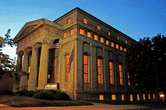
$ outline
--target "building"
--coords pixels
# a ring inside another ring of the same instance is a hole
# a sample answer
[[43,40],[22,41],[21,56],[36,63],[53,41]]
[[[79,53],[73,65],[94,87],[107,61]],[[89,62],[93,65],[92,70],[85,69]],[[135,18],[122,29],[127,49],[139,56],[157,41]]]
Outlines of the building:
[[19,72],[20,79],[14,83],[14,87],[13,91],[15,92],[19,90],[32,90],[45,89],[50,87],[55,89],[59,85],[59,89],[64,91],[72,97],[76,99],[93,100],[132,100],[136,97],[146,97],[142,94],[131,94],[132,88],[129,81],[129,74],[127,71],[127,66],[126,59],[125,55],[132,43],[136,43],[136,41],[131,38],[123,33],[112,27],[102,21],[82,10],[78,8],[75,8],[61,17],[52,22],[46,19],[42,19],[30,22],[27,22],[17,35],[13,41],[18,44],[17,51],[18,58],[17,59],[17,64]]

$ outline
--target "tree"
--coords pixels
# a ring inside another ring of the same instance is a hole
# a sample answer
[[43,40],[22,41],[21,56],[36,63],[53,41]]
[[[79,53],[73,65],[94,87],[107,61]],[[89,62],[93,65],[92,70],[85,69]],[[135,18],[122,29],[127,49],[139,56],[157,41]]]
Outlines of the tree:
[[166,84],[166,76],[165,72],[166,70],[165,65],[166,65],[165,61],[166,57],[166,38],[164,35],[158,34],[158,35],[152,38],[151,39],[147,37],[139,40],[138,44],[133,44],[129,50],[127,54],[128,60],[128,67],[130,75],[131,82],[133,85],[137,84],[137,88],[141,89],[146,88],[149,90],[153,90],[157,88],[161,88],[164,90],[166,90],[166,89],[164,85]]
[[2,75],[6,74],[11,77],[12,77],[12,73],[16,68],[15,64],[13,59],[9,58],[9,55],[5,54],[2,52],[2,48],[6,46],[6,44],[12,47],[16,44],[12,41],[14,40],[10,38],[12,36],[9,35],[11,30],[9,28],[7,32],[8,33],[6,33],[4,38],[0,36],[0,78],[2,78]]

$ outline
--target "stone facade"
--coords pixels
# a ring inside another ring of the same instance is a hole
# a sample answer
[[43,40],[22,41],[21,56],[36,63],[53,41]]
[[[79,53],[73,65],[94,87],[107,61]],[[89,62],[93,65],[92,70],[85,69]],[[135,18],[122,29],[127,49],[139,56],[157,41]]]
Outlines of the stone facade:
[[[26,23],[17,35],[13,41],[18,44],[17,51],[18,56],[17,61],[18,71],[21,76],[18,82],[14,83],[13,90],[15,93],[19,90],[32,90],[45,89],[46,84],[59,84],[59,89],[68,93],[72,97],[76,99],[93,100],[109,100],[113,99],[118,100],[130,100],[130,95],[134,90],[132,86],[128,84],[128,79],[126,57],[126,52],[132,43],[136,43],[136,41],[114,28],[84,11],[78,8],[76,8],[54,21],[53,22],[45,19],[42,19]],[[52,44],[57,47],[51,48],[49,42],[53,40],[56,43]]]

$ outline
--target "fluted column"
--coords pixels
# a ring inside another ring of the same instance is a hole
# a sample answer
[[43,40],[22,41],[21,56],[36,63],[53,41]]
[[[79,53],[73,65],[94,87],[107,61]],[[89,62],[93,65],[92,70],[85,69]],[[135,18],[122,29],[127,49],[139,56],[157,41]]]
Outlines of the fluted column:
[[22,55],[20,54],[18,54],[17,59],[17,63],[18,71],[21,71],[22,69]]
[[42,43],[41,53],[40,62],[39,74],[38,85],[38,89],[44,89],[45,85],[47,84],[47,80],[48,66],[48,43],[45,41],[40,42]]
[[25,50],[24,55],[24,57],[22,69],[21,75],[20,84],[19,90],[21,91],[22,90],[27,90],[27,88],[28,84],[27,86],[28,80],[28,76],[27,78],[28,70],[28,54]]
[[38,55],[38,51],[39,47],[35,46],[33,46],[32,49],[32,54],[31,63],[30,70],[29,81],[28,90],[34,90],[32,91],[36,90],[36,86],[37,76],[37,67],[38,59],[37,61],[38,57],[37,59]]

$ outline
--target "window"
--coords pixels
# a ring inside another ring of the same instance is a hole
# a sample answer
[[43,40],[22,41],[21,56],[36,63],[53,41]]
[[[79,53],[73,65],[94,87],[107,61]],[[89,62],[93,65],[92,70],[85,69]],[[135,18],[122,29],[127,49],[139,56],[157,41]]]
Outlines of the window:
[[109,41],[107,40],[106,39],[106,44],[109,45]]
[[108,33],[109,37],[111,34],[111,32],[109,30]]
[[128,85],[130,85],[130,78],[129,73],[127,73],[128,75]]
[[102,65],[101,64],[102,60],[101,59],[97,59],[97,63],[98,75],[98,83],[102,83],[102,75],[101,77],[102,73],[102,67],[101,69]]
[[153,92],[153,99],[155,99],[155,94]]
[[55,78],[57,70],[57,59],[54,59],[54,84],[56,79]]
[[150,93],[149,95],[148,93],[148,98],[151,99]]
[[104,100],[104,95],[99,95],[99,100]]
[[127,40],[125,40],[125,43],[128,44]]
[[68,32],[64,33],[64,37],[67,37],[67,33]]
[[130,94],[130,101],[133,101],[133,96],[134,95]]
[[113,84],[113,62],[109,62],[109,66],[110,78],[110,84]]
[[66,82],[70,81],[69,80],[69,55],[65,56],[65,61],[66,69],[65,74],[66,72]]
[[97,29],[100,30],[101,30],[101,26],[97,25]]
[[111,43],[111,47],[114,47],[114,43],[112,41]]
[[68,18],[66,22],[67,24],[71,23],[71,18]]
[[141,100],[140,99],[139,94],[137,94],[137,101]]
[[87,35],[90,39],[91,37],[91,33],[89,32],[87,32]]
[[116,95],[114,93],[112,96],[112,100],[116,100]]
[[126,52],[126,48],[124,48],[124,52]]
[[125,100],[124,94],[121,95],[122,100]]
[[143,100],[147,99],[146,98],[144,93],[143,96]]
[[98,40],[98,36],[96,35],[94,35],[94,39],[97,40]]
[[120,48],[121,52],[123,49],[121,45]]
[[118,35],[117,37],[118,41],[120,38]]
[[80,29],[80,34],[84,35],[84,30],[82,29]]
[[88,83],[88,56],[86,55],[84,55],[84,82],[87,83]]
[[122,69],[122,65],[120,63],[119,68],[119,72],[120,80],[120,84],[123,85],[123,76]]
[[102,37],[100,37],[100,40],[103,44],[104,42],[104,38]]
[[119,49],[119,45],[117,43],[116,45],[116,49]]
[[88,24],[88,21],[85,17],[84,19],[84,23],[87,24]]
[[74,29],[71,30],[71,35],[74,34]]

